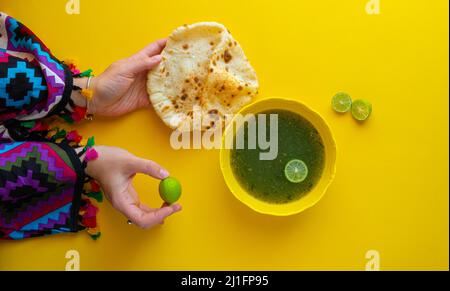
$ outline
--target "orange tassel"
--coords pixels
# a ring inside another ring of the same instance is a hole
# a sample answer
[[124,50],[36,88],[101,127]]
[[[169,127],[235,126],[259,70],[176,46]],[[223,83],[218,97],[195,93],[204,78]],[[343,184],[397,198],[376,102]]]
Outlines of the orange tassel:
[[92,89],[83,89],[81,92],[81,93],[88,101],[92,100],[93,96],[93,92]]

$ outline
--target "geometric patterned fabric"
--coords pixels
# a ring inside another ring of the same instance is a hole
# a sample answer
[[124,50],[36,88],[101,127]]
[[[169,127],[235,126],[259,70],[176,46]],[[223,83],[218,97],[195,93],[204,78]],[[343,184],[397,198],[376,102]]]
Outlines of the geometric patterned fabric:
[[77,223],[72,218],[72,213],[78,209],[75,204],[79,199],[80,191],[76,191],[84,181],[79,181],[77,172],[81,167],[79,160],[74,158],[76,152],[52,143],[36,142],[15,142],[11,143],[0,143],[0,239],[19,239],[58,233],[77,231]]
[[67,107],[70,109],[69,101],[73,87],[71,71],[57,59],[37,36],[33,32],[20,22],[0,11],[0,140],[9,138],[9,128],[4,122],[11,120],[25,121],[36,120],[52,115],[58,114]]
[[15,240],[61,233],[75,232],[84,228],[95,240],[100,236],[96,218],[98,210],[89,197],[95,197],[99,202],[102,198],[100,187],[97,183],[85,175],[86,162],[82,162],[73,148],[82,148],[80,155],[91,149],[94,143],[92,138],[84,147],[82,137],[75,131],[67,131],[59,126],[52,127],[47,122],[50,116],[57,115],[62,119],[70,123],[84,119],[86,109],[77,107],[70,99],[73,88],[73,77],[70,69],[58,60],[35,34],[24,25],[6,14],[0,11],[0,239]]

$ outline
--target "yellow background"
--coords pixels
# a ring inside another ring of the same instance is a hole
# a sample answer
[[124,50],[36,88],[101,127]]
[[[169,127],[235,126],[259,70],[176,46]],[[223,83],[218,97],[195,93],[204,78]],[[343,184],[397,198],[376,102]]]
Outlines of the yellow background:
[[[79,126],[84,135],[96,135],[97,143],[122,147],[138,155],[155,160],[165,166],[181,180],[184,188],[183,211],[167,220],[165,225],[146,231],[127,225],[126,220],[106,202],[101,207],[100,219],[103,235],[96,243],[83,233],[17,242],[0,242],[0,269],[48,269],[63,270],[66,264],[65,253],[71,249],[80,251],[82,270],[187,270],[192,269],[273,270],[363,270],[366,263],[365,252],[372,249],[380,251],[382,270],[413,269],[430,269],[449,270],[449,166],[448,121],[449,115],[448,0],[381,0],[381,15],[368,15],[365,11],[366,0],[302,0],[221,0],[159,1],[81,0],[81,15],[68,15],[65,11],[66,0],[0,0],[0,9],[26,24],[61,58],[76,57],[82,68],[92,67],[98,74],[112,61],[132,54],[151,41],[168,35],[174,28],[185,23],[212,20],[224,23],[241,43],[261,80],[260,98],[282,96],[297,98],[321,113],[330,125],[338,144],[337,175],[327,194],[315,207],[295,216],[284,218],[260,215],[238,202],[226,187],[219,168],[218,151],[173,151],[169,145],[169,132],[151,110],[144,110],[116,120],[99,120]],[[342,116],[331,112],[330,101],[333,94],[343,89],[356,98],[366,98],[372,101],[374,109],[372,118],[361,126],[349,114]],[[153,205],[161,204],[157,191],[157,182],[140,176],[135,184],[143,200]]]

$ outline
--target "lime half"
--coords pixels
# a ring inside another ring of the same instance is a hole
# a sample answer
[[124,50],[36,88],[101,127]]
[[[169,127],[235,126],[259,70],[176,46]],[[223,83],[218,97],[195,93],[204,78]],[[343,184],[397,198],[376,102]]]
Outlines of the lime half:
[[307,178],[308,174],[308,169],[306,164],[301,160],[296,159],[288,162],[285,167],[285,175],[288,180],[293,183],[300,183],[304,181]]
[[371,115],[372,111],[372,105],[369,101],[361,99],[360,99],[353,101],[352,108],[352,114],[355,119],[359,121],[363,121],[365,120]]
[[352,100],[349,94],[342,92],[340,92],[335,95],[332,99],[332,107],[336,112],[343,113],[348,112],[352,106]]

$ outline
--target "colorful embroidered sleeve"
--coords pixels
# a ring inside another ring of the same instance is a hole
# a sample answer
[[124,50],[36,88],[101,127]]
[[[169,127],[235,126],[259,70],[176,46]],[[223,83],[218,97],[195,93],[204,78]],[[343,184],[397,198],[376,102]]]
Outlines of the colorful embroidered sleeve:
[[81,165],[73,150],[50,143],[27,142],[2,143],[0,146],[0,238],[21,239],[40,235],[74,231],[78,230],[76,211],[80,202],[80,190],[83,182]]
[[93,180],[89,181],[89,192],[83,189],[87,178],[84,173],[85,162],[80,162],[79,155],[91,155],[89,146],[77,153],[65,139],[61,143],[43,142],[20,142],[0,143],[0,239],[22,239],[59,233],[74,232],[87,228],[89,233],[96,239],[100,234],[96,229],[96,217],[97,209],[87,197],[91,197],[101,201],[102,197],[99,186]]
[[22,24],[10,16],[0,12],[0,140],[26,140],[31,129],[21,125],[28,121],[56,115],[60,116],[67,121],[82,119],[86,112],[85,108],[76,107],[71,100],[71,95],[74,89],[73,82],[73,77],[79,77],[80,74],[73,74],[68,66],[58,60],[35,34]]
[[[91,198],[101,202],[102,197],[99,185],[93,180],[85,175],[84,170],[88,161],[97,158],[97,154],[92,147],[94,143],[92,138],[85,142],[77,132],[63,129],[61,125],[56,125],[50,116],[58,116],[69,123],[83,119],[87,109],[75,106],[70,97],[77,90],[82,90],[73,85],[73,77],[85,76],[72,66],[67,66],[54,57],[44,44],[26,27],[14,19],[0,12],[0,239],[21,239],[65,232],[75,232],[81,229],[87,229],[88,233],[95,239],[99,237],[96,219],[97,208],[91,203]],[[84,155],[84,162],[79,158]]]

